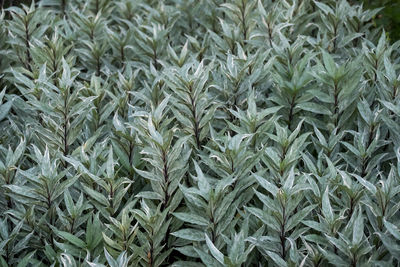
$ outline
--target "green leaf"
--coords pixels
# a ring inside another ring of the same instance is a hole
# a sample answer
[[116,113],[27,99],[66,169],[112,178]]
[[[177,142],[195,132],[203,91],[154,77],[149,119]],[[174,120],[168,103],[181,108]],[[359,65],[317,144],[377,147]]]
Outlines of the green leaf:
[[182,229],[178,231],[171,233],[172,235],[186,240],[197,241],[205,241],[204,232],[198,230],[192,229],[186,228],[188,229]]
[[322,199],[322,212],[323,216],[329,220],[329,221],[333,221],[334,216],[332,208],[330,203],[329,196],[329,187],[326,187],[326,188],[323,194]]
[[173,212],[175,213],[171,213],[180,220],[186,222],[193,224],[204,226],[207,226],[209,223],[205,218],[194,214],[181,212]]
[[154,141],[158,143],[161,146],[163,146],[164,142],[162,137],[160,133],[157,131],[156,130],[153,123],[152,119],[149,115],[148,122],[148,129],[150,134]]
[[400,229],[395,225],[391,223],[384,219],[384,225],[389,232],[391,234],[398,240],[400,240]]
[[222,264],[224,264],[224,256],[215,246],[212,242],[207,235],[206,233],[205,236],[206,243],[211,253],[214,257],[215,258]]
[[29,253],[19,261],[17,267],[25,267],[30,265],[30,261],[33,257],[36,252],[37,251],[33,251]]
[[353,231],[353,236],[352,240],[353,244],[360,244],[362,240],[364,233],[364,219],[362,215],[361,211],[359,211],[358,215],[354,222]]
[[287,264],[279,255],[274,252],[270,251],[266,251],[266,253],[277,265],[278,266],[286,267],[287,265]]
[[85,249],[86,247],[86,243],[77,237],[67,232],[56,230],[53,231],[61,238],[68,241],[69,242],[78,247],[82,249]]
[[377,191],[376,187],[371,183],[369,182],[365,179],[355,174],[352,174],[360,183],[362,185],[372,194],[375,195]]
[[278,192],[279,189],[273,184],[267,181],[267,179],[265,179],[260,176],[256,174],[254,174],[254,176],[260,185],[274,196],[276,196]]
[[[323,50],[322,54],[324,65],[329,75],[333,78],[336,76],[336,65],[331,55],[328,53],[324,51]],[[320,2],[319,4],[321,4]]]
[[298,103],[296,106],[296,107],[301,109],[307,111],[318,114],[322,114],[324,115],[331,116],[332,114],[330,110],[326,107],[325,106],[310,102],[304,102],[302,103]]
[[315,1],[313,1],[318,7],[320,9],[327,15],[330,14],[334,14],[334,11],[327,5],[321,2]]
[[86,193],[92,198],[96,201],[100,203],[101,204],[106,207],[109,206],[109,203],[106,197],[102,194],[84,185],[82,185],[83,188]]

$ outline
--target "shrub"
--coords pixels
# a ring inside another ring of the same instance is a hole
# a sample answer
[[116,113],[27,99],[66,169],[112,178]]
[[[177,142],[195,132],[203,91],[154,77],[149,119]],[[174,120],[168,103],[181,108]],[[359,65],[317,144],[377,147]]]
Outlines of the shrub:
[[382,8],[382,9],[377,16],[375,20],[378,25],[383,25],[388,32],[391,42],[394,42],[400,39],[400,19],[398,15],[400,8],[400,2],[396,0],[380,0],[376,1],[366,0],[361,1],[365,7],[370,8]]
[[390,45],[383,29],[375,27],[373,19],[379,10],[369,10],[346,1],[282,0],[187,1],[119,0],[43,0],[29,5],[13,6],[1,11],[0,19],[0,266],[348,266],[395,266],[400,264],[400,109],[399,42]]

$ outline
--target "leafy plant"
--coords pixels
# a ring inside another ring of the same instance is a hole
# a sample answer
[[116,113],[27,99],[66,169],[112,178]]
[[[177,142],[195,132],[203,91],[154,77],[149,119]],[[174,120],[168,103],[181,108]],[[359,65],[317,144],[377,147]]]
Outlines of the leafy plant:
[[0,0],[0,35],[0,266],[147,266],[355,266],[396,266],[400,264],[400,194],[400,62],[400,42],[390,43],[386,32],[375,24],[382,9],[369,10],[355,1],[275,0],[170,0],[166,1],[144,0],[40,0],[26,5]]

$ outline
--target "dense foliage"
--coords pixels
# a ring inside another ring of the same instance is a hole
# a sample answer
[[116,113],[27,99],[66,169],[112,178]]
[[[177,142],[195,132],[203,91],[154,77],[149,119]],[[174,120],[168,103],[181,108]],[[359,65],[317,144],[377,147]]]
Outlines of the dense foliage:
[[389,34],[390,39],[392,42],[396,41],[400,39],[400,1],[396,0],[361,0],[365,7],[370,8],[381,8],[381,9],[375,19],[376,23],[385,27]]
[[189,0],[89,0],[42,0],[29,6],[11,7],[0,13],[0,266],[296,266],[397,266],[400,262],[400,82],[399,43],[390,44],[382,30],[374,26],[373,19],[379,10],[365,10],[361,5],[351,5],[346,1],[278,0]]
[[[374,8],[380,8],[380,10],[377,14],[373,19],[373,20],[376,25],[383,26],[387,32],[389,36],[390,42],[392,43],[400,39],[400,1],[398,0],[349,0],[349,3],[356,4],[363,4],[365,8],[373,9]],[[33,0],[0,0],[0,8],[2,7],[6,8],[13,5],[17,5],[24,4],[29,5]]]

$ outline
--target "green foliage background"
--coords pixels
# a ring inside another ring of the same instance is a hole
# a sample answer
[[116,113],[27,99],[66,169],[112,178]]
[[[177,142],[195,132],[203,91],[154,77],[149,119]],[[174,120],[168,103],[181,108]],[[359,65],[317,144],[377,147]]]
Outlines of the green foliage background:
[[390,34],[390,38],[392,42],[396,41],[400,39],[400,1],[396,0],[364,0],[363,2],[367,8],[384,8],[378,13],[380,14],[376,19],[378,25],[382,25]]
[[[375,20],[377,24],[383,26],[390,34],[390,39],[392,42],[396,41],[400,39],[400,1],[398,0],[355,0],[351,2],[358,3],[363,3],[365,7],[370,9],[377,8],[382,8]],[[11,5],[30,4],[32,0],[0,0],[4,7],[7,7]]]
[[369,10],[348,1],[272,0],[199,1],[159,0],[43,0],[31,5],[12,6],[0,12],[0,266],[188,266],[396,266],[400,264],[400,77],[400,42],[391,43],[386,33],[376,23],[378,10]]

